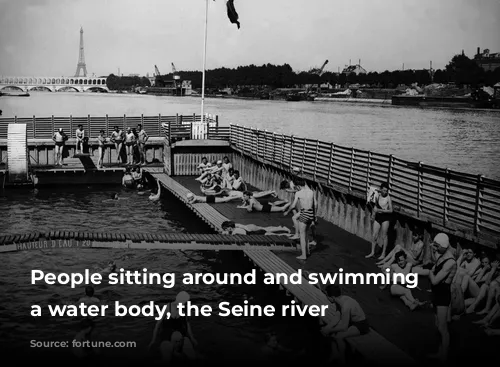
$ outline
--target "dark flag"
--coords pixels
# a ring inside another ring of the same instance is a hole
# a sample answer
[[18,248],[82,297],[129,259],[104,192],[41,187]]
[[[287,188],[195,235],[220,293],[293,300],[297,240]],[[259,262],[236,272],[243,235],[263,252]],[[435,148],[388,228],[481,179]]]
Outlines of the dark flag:
[[228,0],[226,4],[227,6],[227,14],[230,21],[232,23],[237,25],[238,29],[240,29],[240,25],[239,20],[238,22],[239,17],[235,9],[234,4],[234,0]]

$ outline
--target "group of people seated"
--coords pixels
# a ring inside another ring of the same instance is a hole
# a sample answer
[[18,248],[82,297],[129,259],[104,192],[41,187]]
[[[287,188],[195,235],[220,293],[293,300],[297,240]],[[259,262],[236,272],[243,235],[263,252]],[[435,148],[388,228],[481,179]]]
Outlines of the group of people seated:
[[[203,195],[196,195],[192,193],[187,193],[187,200],[189,204],[202,203],[225,203],[238,200],[243,202],[236,207],[252,212],[275,213],[283,213],[285,217],[293,210],[292,220],[296,231],[293,235],[288,229],[288,236],[292,239],[300,239],[302,254],[296,258],[303,260],[307,259],[310,247],[316,245],[316,237],[315,226],[317,222],[316,214],[317,210],[317,203],[313,192],[303,179],[299,177],[300,169],[294,169],[291,179],[283,181],[280,186],[281,190],[294,194],[293,201],[279,200],[261,202],[257,199],[269,196],[277,198],[276,190],[259,191],[255,192],[249,191],[238,170],[234,170],[227,156],[220,160],[210,163],[205,156],[198,167],[200,175],[195,179],[201,183],[200,190]],[[222,230],[228,233],[250,232],[259,231],[265,234],[275,234],[274,227],[261,227],[253,225],[252,229],[245,229],[243,225],[238,224],[235,231],[229,231],[227,225]],[[312,240],[308,242],[308,234],[310,228],[312,233]],[[271,228],[266,230],[261,228]],[[256,226],[260,229],[255,230]]]

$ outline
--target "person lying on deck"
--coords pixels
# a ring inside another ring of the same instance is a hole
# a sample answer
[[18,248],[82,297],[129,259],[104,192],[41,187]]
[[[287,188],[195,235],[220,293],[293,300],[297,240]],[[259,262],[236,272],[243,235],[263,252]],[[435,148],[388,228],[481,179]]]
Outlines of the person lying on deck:
[[199,203],[206,203],[210,204],[219,203],[226,203],[232,201],[241,199],[240,197],[236,196],[227,196],[217,197],[213,195],[201,196],[194,195],[193,193],[188,193],[187,196],[188,203],[192,204]]
[[[413,297],[411,290],[405,283],[401,283],[399,284],[392,284],[390,287],[390,291],[391,295],[399,297],[406,306],[412,311],[418,307],[422,306],[426,304],[425,302],[421,302],[417,299]],[[396,263],[390,264],[391,278],[393,274],[402,274],[405,276],[408,274],[412,273],[412,263],[408,261],[406,251],[400,251],[395,254]],[[381,290],[387,288],[387,284],[380,286]]]
[[424,249],[423,234],[419,232],[414,232],[412,235],[413,242],[409,250],[404,249],[401,245],[396,245],[392,251],[383,259],[376,263],[381,269],[385,269],[392,265],[396,259],[395,254],[402,251],[406,254],[409,264],[410,263],[414,266],[420,265],[423,261]]
[[331,284],[326,287],[326,293],[329,300],[340,308],[341,317],[340,321],[325,326],[321,329],[321,333],[325,336],[329,336],[333,339],[331,356],[329,361],[339,360],[343,364],[345,364],[346,338],[362,335],[369,333],[370,328],[363,310],[357,301],[350,297],[343,295],[340,286],[336,284]]
[[[253,198],[260,198],[264,197],[269,196],[277,197],[276,191],[272,190],[266,190],[268,191],[263,191],[249,192],[252,194]],[[228,196],[233,196],[237,197],[241,199],[244,199],[244,194],[246,193],[238,190],[229,190],[225,189],[227,190],[223,190],[224,194]]]
[[263,227],[252,224],[243,225],[232,221],[226,221],[222,223],[221,227],[225,234],[234,235],[289,235],[291,230],[286,227],[282,226],[278,226],[274,227],[273,226]]
[[246,191],[243,194],[244,204],[237,207],[240,208],[247,209],[248,212],[256,211],[259,212],[284,212],[291,206],[290,202],[281,200],[276,202],[262,204],[254,197],[252,192]]
[[201,192],[206,195],[222,195],[223,193],[222,184],[222,180],[218,177],[214,175],[203,184],[200,187]]

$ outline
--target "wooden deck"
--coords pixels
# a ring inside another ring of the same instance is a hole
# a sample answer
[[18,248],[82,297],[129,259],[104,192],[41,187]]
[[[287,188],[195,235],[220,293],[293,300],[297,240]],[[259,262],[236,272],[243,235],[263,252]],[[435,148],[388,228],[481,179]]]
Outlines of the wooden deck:
[[129,234],[94,233],[84,232],[56,232],[43,233],[31,233],[19,235],[0,236],[0,252],[8,252],[60,248],[112,248],[145,249],[186,250],[252,250],[256,252],[270,249],[282,251],[296,251],[294,243],[282,236],[239,236],[204,234],[188,234],[178,233],[156,234],[141,234],[137,233]]
[[[190,205],[197,215],[217,231],[221,231],[220,224],[229,219],[244,224],[254,224],[263,226],[276,225],[285,225],[292,229],[290,216],[286,218],[280,213],[249,213],[245,210],[235,208],[235,203],[224,203],[212,204],[200,203],[192,205],[187,203],[186,195],[191,192],[197,195],[201,194],[198,182],[193,179],[196,177],[180,176],[173,178],[161,173],[152,173],[166,188],[187,205]],[[367,362],[388,365],[416,365],[415,361],[399,348],[371,328],[371,332],[364,336],[352,338],[349,342],[353,350],[357,351]],[[338,320],[339,316],[334,305],[330,303],[323,292],[316,287],[305,282],[301,285],[285,284],[280,286],[295,297],[295,299],[306,305],[329,305],[328,312],[321,320],[325,323]],[[266,272],[291,274],[297,272],[297,267],[293,267],[274,253],[270,251],[256,251],[249,249],[242,252],[257,266]],[[266,199],[258,199],[263,203]],[[249,190],[256,189],[249,186]]]

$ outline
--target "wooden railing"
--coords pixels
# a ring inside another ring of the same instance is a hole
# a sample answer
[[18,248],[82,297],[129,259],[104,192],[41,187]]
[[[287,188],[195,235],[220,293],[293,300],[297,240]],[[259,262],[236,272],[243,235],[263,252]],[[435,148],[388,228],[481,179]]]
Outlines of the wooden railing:
[[489,243],[494,245],[500,241],[500,181],[488,179],[480,175],[474,175],[403,160],[391,155],[385,155],[358,149],[345,147],[321,141],[295,137],[234,125],[230,126],[230,140],[233,147],[261,161],[275,165],[286,170],[296,167],[313,180],[341,191],[364,199],[369,186],[378,186],[383,182],[389,182],[391,195],[398,211],[418,219],[432,222],[446,228],[462,231],[470,236],[479,237],[486,236]]
[[[189,125],[193,123],[201,121],[200,115],[150,116],[111,116],[89,116],[83,117],[76,117],[72,116],[64,117],[44,117],[20,118],[16,117],[12,118],[0,118],[0,139],[7,139],[7,125],[10,123],[27,123],[27,135],[28,139],[51,139],[53,135],[59,128],[63,128],[69,138],[74,138],[76,127],[81,124],[89,137],[97,137],[101,129],[105,131],[105,135],[109,136],[116,125],[121,129],[129,127],[135,128],[138,124],[142,124],[147,133],[152,137],[161,137],[165,136],[165,130],[163,126],[172,124],[177,126],[182,125]],[[209,125],[217,124],[217,116],[208,118]],[[179,126],[179,130],[183,131],[186,129]]]

